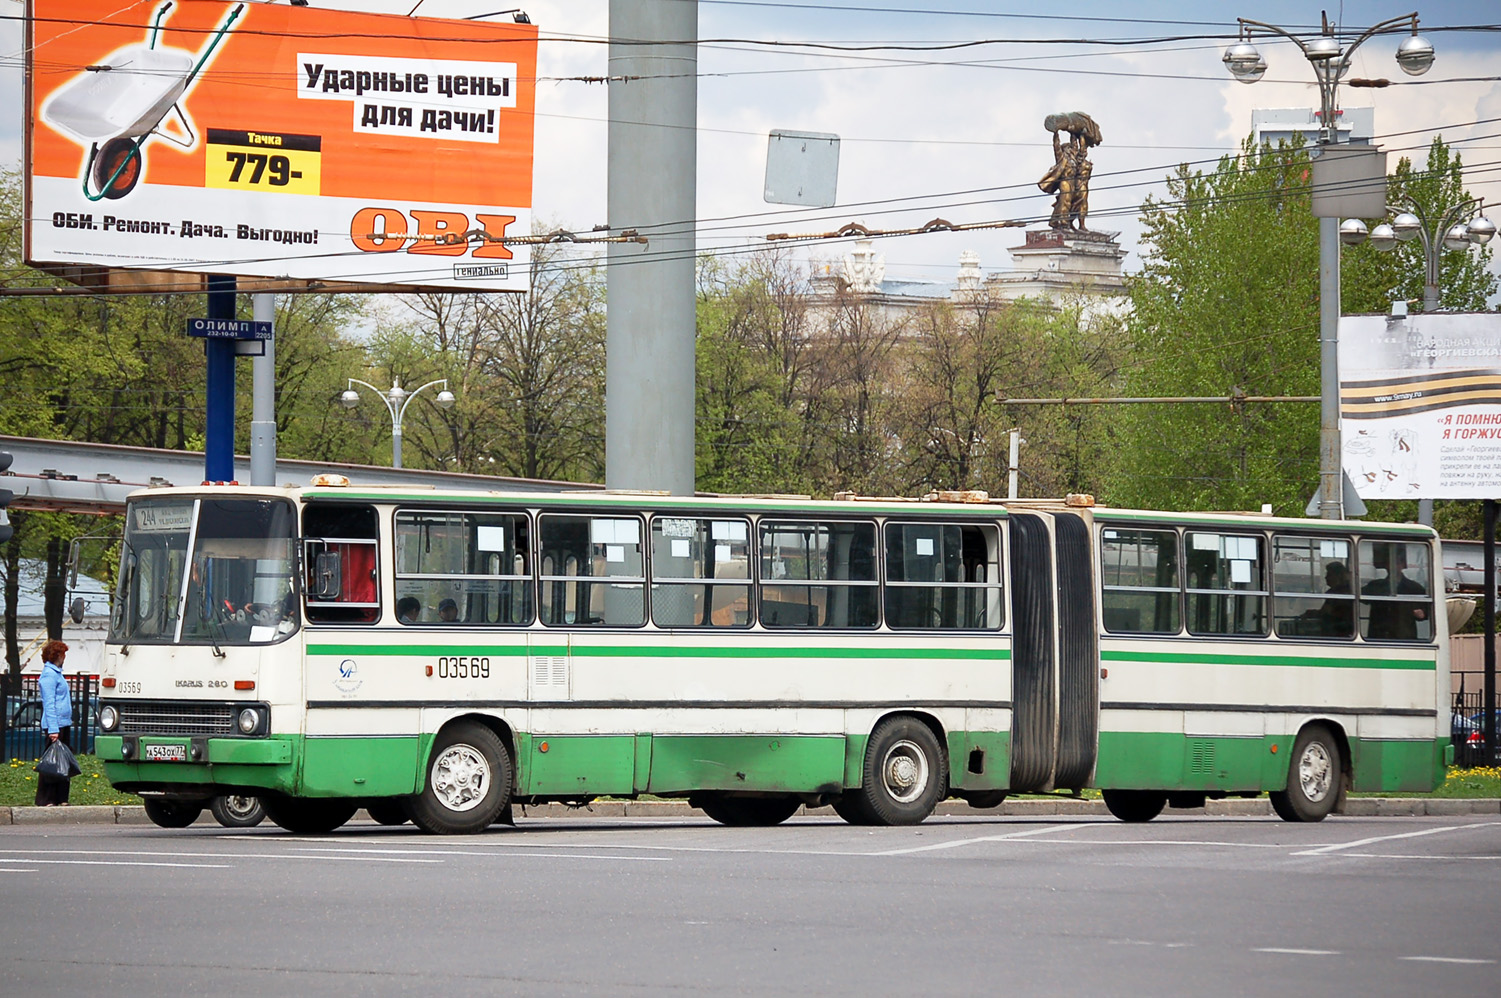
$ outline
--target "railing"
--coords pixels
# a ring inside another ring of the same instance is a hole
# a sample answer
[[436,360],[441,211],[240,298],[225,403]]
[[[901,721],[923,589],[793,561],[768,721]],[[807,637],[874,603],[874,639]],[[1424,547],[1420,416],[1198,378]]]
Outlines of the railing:
[[[37,676],[23,676],[18,694],[0,694],[0,733],[4,740],[4,759],[32,760],[39,757],[48,740],[41,724],[41,704]],[[96,732],[99,689],[99,677],[81,673],[68,677],[73,721],[70,732],[71,748],[75,754],[93,754]]]
[[[1455,751],[1455,764],[1462,768],[1496,765],[1501,754],[1494,750],[1487,752],[1485,743],[1483,722],[1484,700],[1483,687],[1477,682],[1471,686],[1465,680],[1479,677],[1464,673],[1460,678],[1459,689],[1454,693],[1452,703],[1451,737]],[[1501,715],[1498,715],[1497,727],[1501,730]]]

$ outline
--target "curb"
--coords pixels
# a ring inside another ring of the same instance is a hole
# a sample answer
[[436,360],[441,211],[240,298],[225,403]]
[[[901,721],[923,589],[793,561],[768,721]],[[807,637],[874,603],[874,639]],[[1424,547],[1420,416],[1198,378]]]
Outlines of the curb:
[[[1347,798],[1340,813],[1346,816],[1387,817],[1452,816],[1501,813],[1501,799],[1495,798]],[[90,824],[151,825],[140,805],[81,805],[45,808],[32,806],[0,807],[0,824],[33,826]],[[699,812],[680,801],[600,801],[584,807],[548,804],[520,808],[517,819],[590,818],[684,818],[698,816]],[[942,802],[934,811],[935,816],[1108,816],[1104,802],[1061,798],[1008,800],[994,809],[975,809],[956,799]],[[1203,808],[1169,809],[1165,814],[1222,817],[1270,816],[1273,812],[1265,797],[1252,799],[1231,798],[1208,801]],[[834,817],[831,807],[810,808],[799,808],[798,815]],[[206,810],[198,823],[216,824]],[[354,820],[369,820],[364,811],[359,811]]]

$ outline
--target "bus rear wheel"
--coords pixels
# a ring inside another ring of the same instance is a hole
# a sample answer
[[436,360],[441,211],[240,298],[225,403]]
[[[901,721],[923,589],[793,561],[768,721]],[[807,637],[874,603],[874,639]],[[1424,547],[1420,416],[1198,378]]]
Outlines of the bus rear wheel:
[[740,827],[763,827],[781,824],[795,814],[802,802],[796,797],[736,797],[714,792],[704,792],[690,796],[689,805],[703,810],[708,817],[721,824]]
[[867,745],[860,788],[847,792],[834,802],[835,811],[850,824],[883,826],[917,824],[926,819],[947,793],[947,763],[942,744],[930,728],[914,716],[887,717],[876,726]]
[[487,727],[472,721],[461,721],[445,727],[434,741],[423,791],[410,800],[408,812],[413,822],[424,831],[435,834],[474,834],[486,829],[509,802],[513,783],[513,766],[509,752],[498,736]]
[[357,808],[356,802],[340,799],[313,799],[275,798],[268,796],[260,799],[266,815],[272,822],[285,830],[298,834],[326,834],[342,826],[352,818]]
[[1108,810],[1121,821],[1132,823],[1147,822],[1158,816],[1166,806],[1168,795],[1164,792],[1137,790],[1106,789],[1102,791],[1102,796]]
[[152,822],[160,827],[176,829],[190,826],[201,815],[203,808],[201,803],[147,797],[142,800],[145,813]]
[[1338,743],[1325,727],[1314,725],[1301,732],[1295,743],[1291,758],[1286,791],[1272,791],[1269,795],[1273,809],[1283,820],[1291,822],[1315,822],[1323,820],[1333,809],[1339,797],[1342,764]]

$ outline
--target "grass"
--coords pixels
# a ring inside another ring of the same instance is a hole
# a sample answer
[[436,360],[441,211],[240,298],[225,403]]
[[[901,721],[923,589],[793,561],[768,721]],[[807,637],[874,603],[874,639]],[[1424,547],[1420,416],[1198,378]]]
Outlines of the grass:
[[[73,779],[70,791],[70,805],[133,805],[142,803],[139,797],[116,790],[104,774],[102,762],[94,755],[76,755],[82,773]],[[10,759],[5,765],[0,765],[0,806],[26,806],[34,804],[38,777],[34,770],[35,760]]]
[[[70,805],[137,805],[142,802],[138,796],[117,791],[104,775],[102,763],[94,755],[78,755],[77,759],[83,772],[71,782]],[[1402,793],[1395,796],[1435,798],[1501,798],[1501,767],[1477,767],[1470,769],[1451,768],[1444,783],[1431,794]],[[34,804],[36,785],[35,760],[10,759],[7,765],[0,765],[0,806],[25,806]],[[1098,790],[1088,789],[1083,792],[1084,799],[1098,799]],[[1353,796],[1394,796],[1390,793],[1362,793]],[[1036,795],[1045,799],[1060,795]],[[1017,795],[1022,799],[1034,795]]]

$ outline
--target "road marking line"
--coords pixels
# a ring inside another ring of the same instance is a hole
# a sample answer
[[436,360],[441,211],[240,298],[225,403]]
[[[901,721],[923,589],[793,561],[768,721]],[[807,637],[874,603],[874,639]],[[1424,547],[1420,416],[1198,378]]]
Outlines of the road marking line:
[[[27,849],[0,850],[0,854],[32,856],[38,853],[49,855],[63,854],[110,857],[117,856],[159,856],[179,858],[222,859],[272,859],[309,860],[324,859],[357,862],[404,862],[430,864],[442,863],[437,859],[405,859],[394,857],[321,856],[302,854],[199,852],[159,852],[144,850],[123,851]],[[27,859],[26,862],[54,862],[49,860],[39,860]]]
[[1070,829],[1072,825],[1054,825],[1011,833],[954,840],[920,846],[878,851],[858,854],[870,856],[888,856],[907,855],[962,847],[979,843],[1014,840]]
[[1327,854],[1379,842],[1420,837],[1442,833],[1468,830],[1477,828],[1494,827],[1501,824],[1496,822],[1488,822],[1453,826],[1445,826],[1398,834],[1371,837],[1344,843],[1329,845],[1293,853],[1297,856],[1320,855]]
[[1350,858],[1365,858],[1387,860],[1489,861],[1496,861],[1501,860],[1501,856],[1491,855],[1476,855],[1454,854],[1432,855],[1393,854],[1353,853],[1343,853],[1342,856]]
[[[531,857],[658,862],[672,862],[671,857],[646,857],[611,855],[594,855],[579,853],[552,853],[527,850],[518,851],[472,850],[415,850],[324,847],[308,849],[310,853],[325,854],[335,853],[368,854],[392,853],[405,856],[418,855],[465,857],[473,856],[490,857]],[[333,856],[330,858],[353,858],[341,856]]]
[[1398,959],[1407,961],[1470,965],[1490,965],[1498,963],[1493,959],[1459,958],[1428,956],[1403,956]]
[[1319,956],[1327,956],[1340,955],[1339,951],[1293,948],[1263,947],[1265,948],[1253,948],[1253,952],[1296,955]]
[[232,869],[230,864],[212,864],[161,862],[141,861],[137,860],[121,861],[68,859],[28,859],[27,862],[51,865],[119,866],[160,867],[194,869]]

